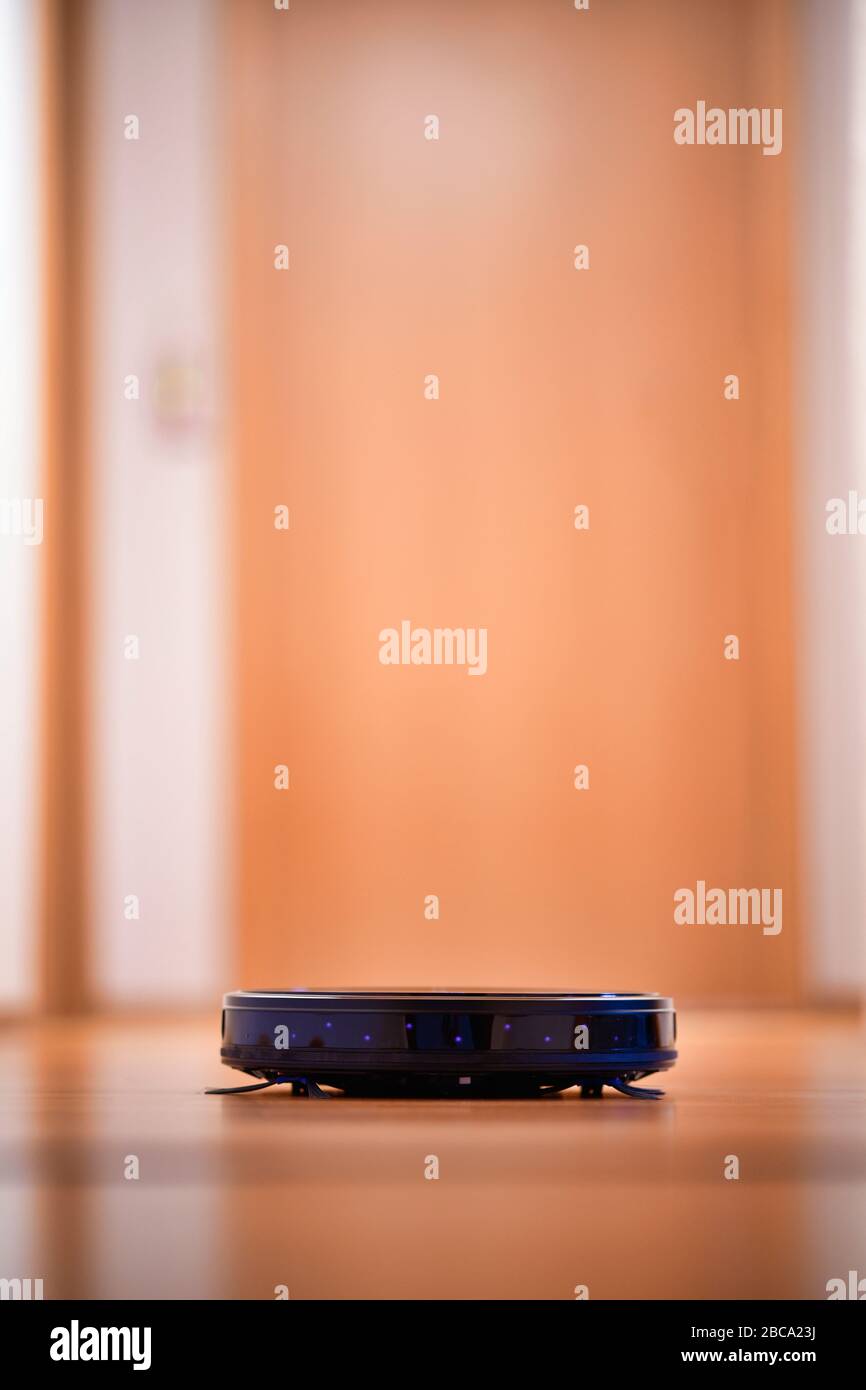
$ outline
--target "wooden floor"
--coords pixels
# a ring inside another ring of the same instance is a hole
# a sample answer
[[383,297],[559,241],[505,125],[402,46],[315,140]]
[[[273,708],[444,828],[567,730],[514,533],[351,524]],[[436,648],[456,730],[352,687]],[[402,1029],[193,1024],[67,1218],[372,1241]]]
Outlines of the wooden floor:
[[[224,1099],[201,1094],[206,1085],[232,1084],[216,1060],[219,1042],[215,1021],[74,1023],[0,1028],[0,1277],[44,1278],[45,1297],[273,1298],[282,1284],[293,1298],[571,1298],[582,1284],[593,1298],[824,1298],[827,1279],[866,1272],[866,1036],[857,1021],[838,1015],[687,1013],[680,1020],[681,1061],[665,1082],[669,1096],[656,1104],[607,1095],[602,1101],[582,1101],[575,1092],[536,1102],[318,1102],[294,1098],[284,1089]],[[739,1181],[723,1176],[729,1154],[739,1158]],[[439,1158],[439,1180],[424,1178],[430,1155]],[[132,1157],[139,1161],[138,1180],[124,1177]]]

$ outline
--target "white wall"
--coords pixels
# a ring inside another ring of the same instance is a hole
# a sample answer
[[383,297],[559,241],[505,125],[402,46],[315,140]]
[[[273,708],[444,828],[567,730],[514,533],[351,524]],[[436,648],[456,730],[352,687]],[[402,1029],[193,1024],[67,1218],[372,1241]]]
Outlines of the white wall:
[[[95,187],[93,278],[95,344],[91,410],[94,433],[93,591],[97,599],[93,633],[95,800],[92,892],[97,995],[107,1004],[212,1003],[225,985],[225,926],[228,873],[224,826],[226,582],[223,554],[224,473],[220,435],[217,345],[221,337],[219,230],[218,9],[206,0],[103,0],[95,6],[91,125]],[[195,389],[179,414],[157,403],[159,380],[170,362],[178,367],[167,383],[169,394],[190,392],[177,378],[202,374],[202,398]],[[127,374],[140,376],[141,400],[124,399]],[[124,139],[124,121],[129,114],[139,117],[140,139]],[[140,899],[140,921],[124,917],[127,895]],[[128,634],[141,643],[138,661],[123,658]]]
[[[35,497],[39,491],[37,394],[39,309],[37,292],[38,256],[38,115],[36,9],[31,0],[0,0],[0,501]],[[36,737],[37,733],[38,583],[43,547],[27,545],[12,527],[0,528],[0,1009],[15,1009],[32,1003],[35,992],[35,933],[38,907],[34,899],[37,789]]]
[[814,987],[825,997],[851,998],[866,988],[866,600],[866,536],[829,536],[825,526],[827,501],[854,489],[866,498],[866,5],[863,0],[806,0],[807,34],[801,58],[806,100],[799,155],[799,317],[798,396],[800,413],[799,508],[794,565],[800,580],[798,623],[802,767],[802,855],[807,897],[802,919]]

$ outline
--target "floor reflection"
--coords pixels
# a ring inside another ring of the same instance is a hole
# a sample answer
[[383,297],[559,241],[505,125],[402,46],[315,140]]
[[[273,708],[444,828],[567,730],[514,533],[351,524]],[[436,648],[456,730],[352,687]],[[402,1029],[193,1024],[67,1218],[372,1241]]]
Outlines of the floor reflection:
[[[584,1285],[592,1298],[824,1298],[827,1280],[863,1266],[862,1232],[866,1215],[866,1124],[863,1032],[853,1019],[781,1014],[685,1016],[682,1063],[664,1080],[669,1098],[654,1104],[607,1095],[602,1101],[581,1100],[575,1091],[547,1100],[509,1102],[309,1101],[279,1089],[238,1097],[206,1097],[202,1089],[221,1080],[211,1023],[86,1023],[7,1028],[0,1035],[3,1125],[0,1143],[0,1277],[43,1277],[46,1297],[272,1298],[282,1285],[292,1298],[571,1298]],[[739,1180],[725,1179],[732,1155],[739,1160]],[[129,1181],[130,1159],[138,1160],[139,1178]]]

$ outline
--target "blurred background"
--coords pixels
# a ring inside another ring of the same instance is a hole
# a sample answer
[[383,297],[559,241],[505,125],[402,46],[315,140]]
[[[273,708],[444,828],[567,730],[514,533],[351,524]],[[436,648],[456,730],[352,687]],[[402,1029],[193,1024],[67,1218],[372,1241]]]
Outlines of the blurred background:
[[[866,540],[826,532],[828,500],[866,494],[866,7],[858,0],[607,0],[579,13],[570,1],[293,0],[285,11],[267,0],[0,0],[0,651],[0,1010],[8,1014],[211,1008],[229,986],[420,984],[659,990],[686,1004],[860,1004],[864,991]],[[675,145],[672,113],[694,103],[784,109],[783,152]],[[419,627],[487,627],[489,671],[380,665],[378,633],[407,619]],[[672,894],[696,884],[783,889],[784,930],[675,926]],[[42,544],[26,543],[12,502],[44,500]]]

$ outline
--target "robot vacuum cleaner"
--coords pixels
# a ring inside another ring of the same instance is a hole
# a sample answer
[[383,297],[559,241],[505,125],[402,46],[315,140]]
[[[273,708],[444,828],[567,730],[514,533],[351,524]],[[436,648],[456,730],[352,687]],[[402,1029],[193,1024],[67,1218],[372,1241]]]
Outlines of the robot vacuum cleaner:
[[675,1062],[676,1019],[672,1000],[655,994],[397,989],[373,990],[302,989],[285,991],[233,991],[223,1000],[221,1058],[224,1064],[261,1080],[255,1085],[210,1090],[209,1094],[227,1094],[290,1083],[295,1094],[324,1099],[327,1086],[351,1097],[467,1097],[502,1098],[550,1095],[577,1086],[584,1097],[599,1097],[605,1085],[627,1096],[656,1099],[663,1091],[633,1086],[636,1080],[670,1068]]

